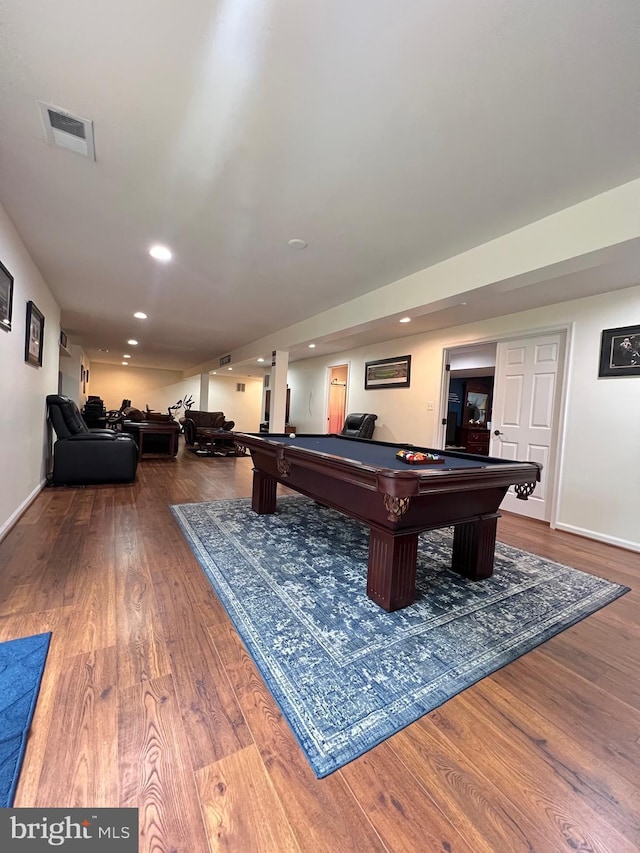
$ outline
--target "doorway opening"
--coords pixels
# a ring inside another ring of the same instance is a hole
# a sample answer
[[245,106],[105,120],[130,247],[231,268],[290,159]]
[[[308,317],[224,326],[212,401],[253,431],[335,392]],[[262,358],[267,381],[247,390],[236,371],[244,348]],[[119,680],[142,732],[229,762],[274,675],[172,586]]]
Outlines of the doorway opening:
[[348,364],[342,364],[328,367],[328,380],[327,431],[331,434],[339,434],[342,430],[346,415],[346,407],[348,372]]
[[444,443],[445,449],[459,450],[488,456],[489,452],[496,356],[496,343],[489,343],[476,346],[468,346],[449,350],[447,356],[448,387],[446,391],[447,404]]

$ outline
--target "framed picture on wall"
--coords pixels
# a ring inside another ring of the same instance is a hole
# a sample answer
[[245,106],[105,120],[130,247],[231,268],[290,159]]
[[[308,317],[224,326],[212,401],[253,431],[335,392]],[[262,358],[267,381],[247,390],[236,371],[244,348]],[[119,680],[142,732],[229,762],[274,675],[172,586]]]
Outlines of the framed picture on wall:
[[365,389],[384,388],[408,388],[410,383],[411,355],[382,359],[365,363]]
[[599,373],[599,377],[640,375],[640,326],[628,326],[611,329],[606,329],[602,331]]
[[32,301],[28,301],[27,306],[25,344],[25,361],[34,366],[41,367],[43,359],[44,325],[44,316],[35,305]]
[[5,266],[0,261],[0,327],[6,331],[10,331],[11,327],[13,292],[13,287],[14,279]]

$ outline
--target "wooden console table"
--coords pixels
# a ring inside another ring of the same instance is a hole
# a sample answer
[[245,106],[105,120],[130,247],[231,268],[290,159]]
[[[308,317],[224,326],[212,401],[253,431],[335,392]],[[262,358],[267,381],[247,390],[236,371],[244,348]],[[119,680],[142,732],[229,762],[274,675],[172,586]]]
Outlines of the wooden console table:
[[466,452],[484,455],[489,455],[490,432],[483,426],[468,425],[457,429],[456,440],[457,445],[465,448]]
[[123,431],[133,435],[138,446],[138,457],[139,461],[144,455],[155,455],[175,457],[178,451],[179,424],[175,421],[167,422],[161,422],[145,421],[141,422],[125,421],[122,426]]

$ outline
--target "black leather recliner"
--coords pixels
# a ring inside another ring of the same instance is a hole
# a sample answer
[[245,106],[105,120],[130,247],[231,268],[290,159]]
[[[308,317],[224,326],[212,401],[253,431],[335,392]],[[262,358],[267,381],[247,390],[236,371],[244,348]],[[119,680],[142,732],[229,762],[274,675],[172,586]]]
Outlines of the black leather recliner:
[[372,437],[375,426],[375,422],[378,415],[370,413],[353,413],[347,415],[344,424],[341,435],[352,437],[369,439]]
[[69,398],[61,395],[48,395],[46,399],[49,419],[57,435],[57,440],[54,445],[54,463],[51,481],[54,485],[83,485],[104,483],[132,482],[135,478],[138,460],[137,444],[131,435],[108,429],[89,430],[75,402]]

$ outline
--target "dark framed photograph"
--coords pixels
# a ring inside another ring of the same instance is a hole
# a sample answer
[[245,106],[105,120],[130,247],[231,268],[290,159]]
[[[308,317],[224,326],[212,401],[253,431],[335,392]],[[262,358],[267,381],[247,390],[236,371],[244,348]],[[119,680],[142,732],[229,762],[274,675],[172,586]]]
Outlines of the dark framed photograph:
[[38,367],[42,365],[43,355],[44,331],[44,316],[35,305],[32,301],[28,301],[27,306],[25,345],[25,361],[28,363]]
[[0,327],[7,331],[11,330],[13,292],[14,278],[0,261]]
[[408,388],[410,383],[411,355],[406,355],[398,357],[382,359],[365,363],[365,389],[386,388]]
[[640,375],[640,325],[603,330],[602,334],[599,373],[599,377]]

